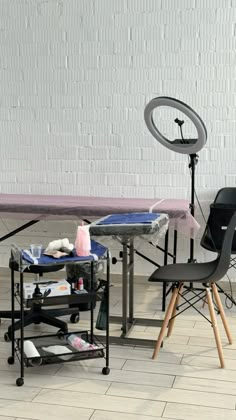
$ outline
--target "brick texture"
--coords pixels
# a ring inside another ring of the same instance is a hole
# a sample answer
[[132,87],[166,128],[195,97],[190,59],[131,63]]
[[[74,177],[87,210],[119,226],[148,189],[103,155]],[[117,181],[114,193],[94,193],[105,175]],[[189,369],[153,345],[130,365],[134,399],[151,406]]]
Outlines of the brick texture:
[[[200,152],[199,161],[196,171],[196,191],[200,200],[206,207],[211,202],[219,188],[236,184],[236,156],[235,141],[236,121],[235,100],[236,42],[236,0],[20,0],[0,0],[0,132],[1,150],[0,191],[8,193],[19,192],[23,193],[76,194],[113,196],[190,198],[190,181],[187,157],[177,155],[158,144],[148,131],[143,118],[144,105],[155,96],[168,95],[184,101],[197,111],[206,123],[208,134],[208,141],[204,150]],[[176,113],[166,113],[156,119],[166,135],[178,136],[177,128],[173,121]],[[188,134],[193,134],[194,130],[187,123],[184,128]],[[197,216],[202,224],[201,214],[197,210]]]

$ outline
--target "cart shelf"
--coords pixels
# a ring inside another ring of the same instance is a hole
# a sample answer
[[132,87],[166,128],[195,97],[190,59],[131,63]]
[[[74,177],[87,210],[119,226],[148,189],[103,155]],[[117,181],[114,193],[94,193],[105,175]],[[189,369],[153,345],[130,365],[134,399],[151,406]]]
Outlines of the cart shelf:
[[69,304],[75,304],[92,302],[101,301],[103,296],[103,292],[102,291],[94,292],[81,293],[81,294],[72,293],[71,295],[59,296],[45,297],[39,298],[35,298],[24,300],[24,303],[26,308],[30,308],[34,302],[40,299],[42,307],[43,306],[51,306]]
[[[41,365],[46,364],[73,362],[88,359],[100,358],[104,358],[105,353],[104,352],[105,348],[104,344],[101,343],[98,338],[93,335],[93,343],[91,339],[91,335],[89,331],[78,331],[65,334],[64,333],[47,335],[27,337],[24,342],[28,341],[32,342],[40,356],[34,357],[29,357],[24,352],[24,362],[26,367],[32,367]],[[68,338],[71,334],[75,335],[88,343],[92,343],[95,348],[91,349],[78,350],[71,346],[68,342]],[[59,346],[60,348],[65,347],[65,352],[53,354],[49,351],[47,351],[47,348],[53,346]],[[16,355],[20,360],[20,339],[15,339],[16,347]],[[67,353],[69,349],[70,353]]]

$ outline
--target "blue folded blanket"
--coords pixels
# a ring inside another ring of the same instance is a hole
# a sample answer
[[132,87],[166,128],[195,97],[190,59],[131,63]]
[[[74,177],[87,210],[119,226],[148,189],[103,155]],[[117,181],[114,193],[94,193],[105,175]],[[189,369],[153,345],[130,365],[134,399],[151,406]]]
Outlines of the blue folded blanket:
[[[99,243],[93,240],[91,240],[91,248],[90,255],[85,257],[76,255],[75,250],[72,251],[73,255],[74,256],[64,256],[60,258],[54,258],[54,257],[41,254],[41,256],[38,260],[38,264],[49,264],[74,262],[79,261],[77,262],[96,260],[99,258],[104,257],[108,249]],[[24,251],[22,251],[22,256],[24,260],[28,262],[33,264],[34,260]]]
[[102,225],[121,224],[150,224],[155,220],[156,220],[161,217],[159,213],[147,213],[143,212],[145,213],[131,213],[117,214],[113,214],[105,218],[96,224],[98,225]]

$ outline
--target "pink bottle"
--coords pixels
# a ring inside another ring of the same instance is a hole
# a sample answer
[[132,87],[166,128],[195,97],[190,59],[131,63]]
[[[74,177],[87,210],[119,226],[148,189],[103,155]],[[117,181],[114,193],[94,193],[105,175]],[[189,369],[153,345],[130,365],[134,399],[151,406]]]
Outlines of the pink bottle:
[[91,243],[89,231],[89,225],[83,225],[79,226],[78,225],[77,232],[75,243],[76,256],[89,256],[90,254],[91,247]]
[[80,277],[78,281],[78,290],[83,291],[84,289],[83,278]]

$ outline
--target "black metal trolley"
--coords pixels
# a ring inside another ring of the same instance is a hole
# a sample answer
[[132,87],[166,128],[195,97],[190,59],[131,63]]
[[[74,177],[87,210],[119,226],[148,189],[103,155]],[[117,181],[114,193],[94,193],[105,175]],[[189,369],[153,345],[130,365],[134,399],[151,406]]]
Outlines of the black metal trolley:
[[[14,326],[15,318],[15,298],[19,302],[20,310],[20,331],[19,338],[16,338],[14,328],[12,328],[11,343],[11,355],[8,359],[8,364],[14,364],[17,356],[20,363],[20,375],[16,380],[16,385],[21,387],[24,383],[24,368],[30,366],[38,366],[42,364],[46,364],[72,362],[77,361],[94,358],[105,358],[105,366],[102,370],[103,375],[108,375],[110,371],[109,364],[109,300],[110,278],[110,254],[108,249],[92,240],[92,247],[90,257],[64,257],[57,260],[51,257],[45,257],[48,264],[73,264],[89,263],[91,268],[91,280],[88,288],[87,293],[65,295],[63,296],[41,297],[41,304],[45,306],[68,305],[86,303],[90,303],[90,330],[74,331],[70,332],[61,330],[54,334],[40,335],[24,338],[24,319],[25,309],[30,308],[34,301],[39,298],[24,299],[24,272],[32,263],[24,259],[24,252],[16,245],[11,245],[11,255],[10,259],[11,275],[11,309],[12,313],[11,322]],[[105,301],[106,309],[106,326],[105,335],[101,341],[94,335],[94,310],[96,302]],[[94,263],[98,260],[106,260],[106,280],[100,281],[95,290],[94,273]],[[37,357],[29,357],[25,354],[24,345],[26,340],[30,340],[36,348],[38,355]],[[73,334],[89,346],[79,350],[70,345],[69,337]],[[65,347],[65,352],[51,354],[45,351],[45,346],[56,346]],[[43,255],[39,260],[39,264],[43,266],[45,259]],[[15,277],[16,270],[19,274],[19,280],[16,284]],[[99,251],[96,255],[97,248]]]

